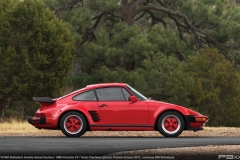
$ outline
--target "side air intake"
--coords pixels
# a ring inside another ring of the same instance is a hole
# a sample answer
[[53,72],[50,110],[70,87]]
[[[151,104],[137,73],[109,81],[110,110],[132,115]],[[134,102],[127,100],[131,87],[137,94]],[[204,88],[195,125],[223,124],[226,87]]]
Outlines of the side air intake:
[[89,113],[91,116],[93,121],[95,122],[99,122],[101,120],[98,112],[96,111],[89,111]]

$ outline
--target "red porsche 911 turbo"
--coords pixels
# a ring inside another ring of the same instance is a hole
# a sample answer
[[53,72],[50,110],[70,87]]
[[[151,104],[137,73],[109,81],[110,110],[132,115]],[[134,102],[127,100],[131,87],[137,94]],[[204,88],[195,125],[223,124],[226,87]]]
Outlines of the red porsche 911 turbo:
[[194,131],[203,130],[203,127],[208,120],[208,117],[185,107],[159,101],[151,100],[147,98],[129,85],[125,83],[103,83],[101,84],[94,84],[73,92],[62,97],[53,99],[48,97],[33,97],[34,101],[40,104],[41,107],[36,112],[34,117],[28,117],[28,122],[37,128],[42,129],[59,129],[68,137],[78,137],[82,135],[87,131],[145,131],[156,130],[166,137],[176,137],[181,134],[183,130],[192,130]]

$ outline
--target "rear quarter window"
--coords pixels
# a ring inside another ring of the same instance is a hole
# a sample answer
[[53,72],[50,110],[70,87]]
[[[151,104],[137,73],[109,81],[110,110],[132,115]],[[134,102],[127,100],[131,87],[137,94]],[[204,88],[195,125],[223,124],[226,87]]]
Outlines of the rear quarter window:
[[73,97],[72,99],[76,101],[96,101],[97,100],[93,90],[89,91],[87,91],[79,94]]

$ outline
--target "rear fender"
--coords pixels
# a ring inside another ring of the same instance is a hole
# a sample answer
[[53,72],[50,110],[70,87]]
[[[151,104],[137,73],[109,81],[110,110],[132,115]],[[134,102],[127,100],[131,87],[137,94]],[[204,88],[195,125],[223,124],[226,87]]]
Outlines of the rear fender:
[[69,107],[69,104],[67,109],[64,109],[63,107],[63,109],[59,111],[57,115],[58,119],[58,127],[60,126],[60,122],[62,117],[63,117],[63,115],[69,112],[74,111],[78,112],[82,114],[83,114],[83,115],[86,119],[89,125],[90,124],[91,124],[92,119],[88,116],[89,113],[88,112],[85,108],[77,109],[75,108],[77,107]]

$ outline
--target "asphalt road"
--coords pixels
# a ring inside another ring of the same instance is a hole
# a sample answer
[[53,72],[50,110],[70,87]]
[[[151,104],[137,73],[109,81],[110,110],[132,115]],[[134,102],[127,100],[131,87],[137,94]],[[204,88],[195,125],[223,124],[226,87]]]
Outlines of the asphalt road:
[[0,155],[2,156],[6,155],[7,156],[11,155],[16,156],[33,156],[37,155],[46,156],[74,156],[78,155],[83,156],[98,156],[110,154],[117,152],[134,150],[143,149],[151,149],[171,147],[201,146],[210,145],[240,145],[240,137],[183,137],[175,138],[153,137],[148,138],[136,137],[132,138],[132,137],[83,137],[76,138],[58,137],[0,137]]

